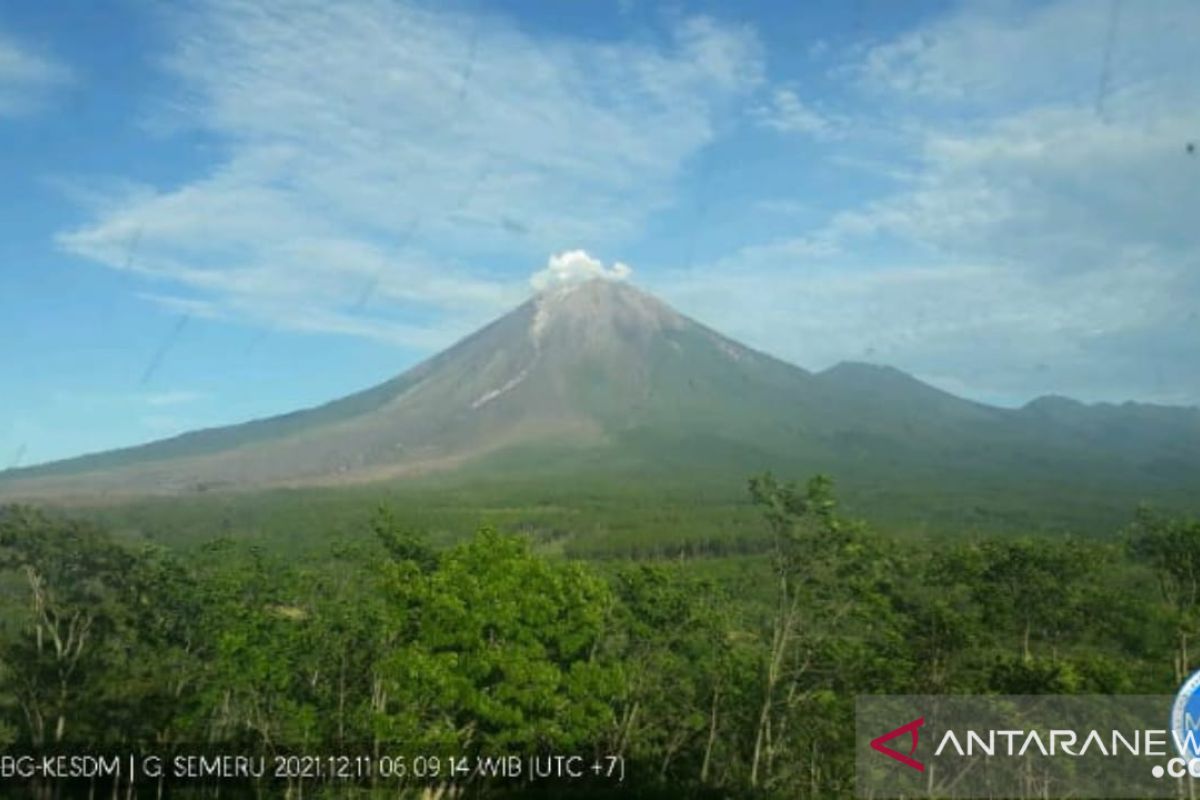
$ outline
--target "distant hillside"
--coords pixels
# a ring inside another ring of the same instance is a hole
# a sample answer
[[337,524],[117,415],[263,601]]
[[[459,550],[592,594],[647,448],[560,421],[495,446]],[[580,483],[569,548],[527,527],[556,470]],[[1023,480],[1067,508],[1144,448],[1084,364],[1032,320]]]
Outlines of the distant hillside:
[[941,505],[1003,497],[1005,507],[1025,496],[1060,496],[1065,504],[1163,499],[1174,505],[1200,495],[1200,410],[1142,405],[1086,405],[1062,398],[1044,397],[1014,411],[960,399],[889,367],[847,362],[815,374],[743,346],[674,311],[656,299],[624,283],[594,281],[544,292],[433,358],[386,383],[313,409],[217,429],[197,431],[152,444],[0,473],[0,498],[124,497],[404,480],[436,474],[446,479],[569,480],[571,475],[604,475],[607,481],[697,480],[739,486],[747,473],[768,467],[795,473],[830,471],[865,495],[916,497]]

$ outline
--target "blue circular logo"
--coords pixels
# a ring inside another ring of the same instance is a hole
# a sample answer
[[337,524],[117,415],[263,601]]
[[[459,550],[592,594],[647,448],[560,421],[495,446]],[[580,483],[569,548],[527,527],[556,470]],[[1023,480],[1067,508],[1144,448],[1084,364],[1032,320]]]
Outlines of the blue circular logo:
[[1187,679],[1176,695],[1171,714],[1171,730],[1181,757],[1188,759],[1200,757],[1200,669]]

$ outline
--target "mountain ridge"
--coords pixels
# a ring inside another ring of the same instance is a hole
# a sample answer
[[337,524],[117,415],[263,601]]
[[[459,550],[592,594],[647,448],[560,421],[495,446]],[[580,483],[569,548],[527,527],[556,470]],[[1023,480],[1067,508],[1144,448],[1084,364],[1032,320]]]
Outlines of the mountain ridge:
[[[1161,483],[1197,488],[1192,470],[1200,471],[1200,409],[1125,404],[1114,406],[1042,397],[1014,410],[956,397],[895,368],[850,361],[813,373],[735,341],[623,282],[595,280],[547,289],[439,353],[380,384],[312,408],[184,434],[164,440],[0,473],[0,497],[49,497],[74,494],[168,494],[392,480],[434,472],[449,473],[511,453],[549,449],[563,453],[567,472],[576,463],[617,470],[636,463],[653,470],[730,471],[771,466],[800,470],[831,470],[866,483],[945,474],[986,482],[1009,470],[1031,483],[1086,468],[1100,485],[1123,480],[1155,492]],[[1165,465],[1186,471],[1177,480]],[[518,458],[505,469],[522,472]]]

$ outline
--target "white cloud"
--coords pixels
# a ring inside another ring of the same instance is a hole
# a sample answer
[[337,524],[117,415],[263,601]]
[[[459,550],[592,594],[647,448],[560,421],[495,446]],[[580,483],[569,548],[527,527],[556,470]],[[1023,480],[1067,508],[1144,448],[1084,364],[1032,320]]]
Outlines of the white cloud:
[[822,112],[802,100],[794,90],[786,88],[778,88],[771,93],[768,101],[757,106],[751,112],[753,117],[760,126],[785,134],[804,134],[820,140],[841,138],[846,121],[834,115]]
[[535,291],[542,291],[556,286],[571,285],[594,279],[625,281],[632,273],[632,269],[624,263],[615,262],[611,268],[606,268],[600,260],[592,257],[582,250],[571,250],[550,256],[546,268],[533,274],[530,279],[530,284]]
[[179,19],[179,41],[168,63],[184,94],[165,100],[153,126],[160,132],[198,128],[219,139],[227,156],[204,174],[180,186],[136,187],[99,205],[91,222],[59,236],[65,250],[162,284],[172,303],[197,302],[223,316],[290,329],[348,333],[423,347],[444,343],[520,298],[522,285],[492,263],[515,263],[559,249],[566,242],[619,242],[637,234],[648,215],[671,200],[681,164],[714,138],[717,115],[761,81],[761,48],[752,32],[704,18],[680,19],[660,45],[532,36],[497,16],[463,14],[382,0],[343,3],[210,1]]
[[[375,0],[338,4],[212,0],[183,15],[169,67],[182,93],[163,100],[156,131],[201,130],[220,144],[221,161],[180,186],[143,186],[117,182],[87,200],[90,222],[59,237],[66,250],[146,278],[146,295],[175,310],[293,330],[331,331],[429,349],[445,344],[526,293],[511,268],[576,245],[571,268],[544,269],[538,282],[615,270],[586,255],[635,241],[649,217],[671,203],[682,170],[716,139],[725,115],[764,86],[762,49],[753,31],[704,18],[678,19],[661,43],[532,36],[504,19]],[[1193,56],[1200,6],[1191,0],[1119,4],[1072,0],[1037,3],[991,0],[959,5],[885,41],[854,50],[823,82],[769,86],[749,110],[748,123],[823,141],[822,169],[847,169],[833,196],[867,198],[829,212],[827,223],[804,231],[827,196],[746,198],[795,234],[762,243],[730,243],[731,256],[692,270],[665,274],[640,265],[639,277],[683,308],[754,343],[813,367],[848,357],[888,361],[980,396],[1014,399],[1052,390],[1089,398],[1200,398],[1200,341],[1195,335],[1200,278],[1198,158],[1185,155],[1184,144],[1200,136],[1200,88]],[[840,59],[831,46],[821,63]]]
[[46,55],[34,51],[0,30],[0,118],[17,116],[35,111],[44,103],[47,95],[71,80],[71,72],[65,65]]
[[1116,261],[1152,255],[1159,261],[1194,259],[1198,243],[1194,212],[1200,193],[1182,144],[1200,124],[1200,107],[1187,102],[1172,113],[1106,122],[1087,109],[1044,107],[1007,115],[972,130],[930,132],[921,148],[922,169],[903,192],[836,219],[836,225],[904,236],[943,252],[983,256],[1048,275],[1107,266]]
[[1044,3],[997,0],[965,3],[929,23],[869,49],[862,58],[844,66],[844,72],[877,95],[873,99],[912,111],[916,102],[957,108],[960,120],[964,110],[986,113],[1049,105],[1066,105],[1105,113],[1110,94],[1135,93],[1169,108],[1195,93],[1195,38],[1200,27],[1200,6],[1190,0],[1157,0],[1153,3],[1099,2],[1095,0],[1060,0]]
[[205,319],[222,319],[221,310],[214,304],[210,302],[188,298],[152,293],[138,293],[139,297],[160,307],[184,316]]
[[[1200,402],[1200,275],[1199,164],[1183,147],[1200,129],[1200,86],[1194,79],[1194,41],[1200,30],[1200,6],[1185,0],[1123,5],[1105,64],[1109,5],[1063,0],[1033,6],[1010,3],[969,4],[868,51],[859,62],[841,71],[848,97],[861,90],[874,110],[856,120],[859,127],[893,131],[894,164],[883,164],[898,190],[831,214],[826,225],[772,242],[743,247],[716,263],[661,278],[657,285],[684,308],[767,349],[816,368],[850,357],[894,364],[974,396],[1014,403],[1051,390],[1090,399]],[[851,142],[842,154],[855,159],[862,142]]]
[[[1186,366],[1200,358],[1200,345],[1179,338],[1188,321],[1185,313],[1164,310],[1163,301],[1175,289],[1173,276],[1151,266],[1076,274],[1048,284],[1031,275],[991,265],[953,262],[938,266],[876,267],[836,260],[805,262],[790,258],[768,259],[764,247],[756,261],[744,252],[698,271],[662,276],[653,284],[679,308],[751,344],[810,368],[821,369],[843,360],[863,360],[894,365],[970,396],[1005,403],[1021,403],[1041,393],[1059,392],[1087,399],[1129,400],[1129,385],[1138,387],[1137,400],[1177,401],[1181,391],[1195,402],[1200,386]],[[1160,374],[1164,362],[1175,366]],[[1149,331],[1155,335],[1132,344]]]

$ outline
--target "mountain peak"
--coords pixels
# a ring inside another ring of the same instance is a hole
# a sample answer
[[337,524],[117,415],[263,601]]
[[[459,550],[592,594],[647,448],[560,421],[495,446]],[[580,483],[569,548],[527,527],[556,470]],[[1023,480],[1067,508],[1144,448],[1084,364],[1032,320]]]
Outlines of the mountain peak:
[[1050,394],[1037,397],[1030,401],[1023,407],[1025,410],[1049,413],[1059,412],[1064,413],[1072,413],[1084,408],[1086,404],[1074,399],[1054,394]]
[[[1105,446],[1114,463],[1180,464],[1179,475],[1193,474],[1200,455],[1200,412],[1156,413],[1146,407],[1070,409],[1048,417],[988,407],[958,398],[893,368],[847,361],[816,375],[756,352],[682,315],[615,274],[558,277],[521,306],[390,381],[317,408],[0,475],[0,497],[139,495],[390,480],[436,471],[480,476],[501,463],[506,474],[545,475],[542,458],[560,458],[555,469],[570,470],[575,463],[675,474],[678,468],[745,473],[771,464],[835,471],[867,480],[884,469],[889,476],[937,467],[952,475],[977,468],[980,478],[1038,452],[1056,475]],[[1044,400],[1031,407],[1057,407],[1069,401]],[[1080,431],[1092,438],[1079,445]]]
[[842,361],[818,373],[819,377],[845,385],[900,386],[928,386],[913,376],[899,369],[890,366],[858,361]]
[[530,327],[531,336],[536,343],[542,343],[549,337],[563,336],[570,340],[594,343],[633,336],[638,338],[666,329],[677,329],[686,324],[683,317],[656,298],[624,282],[603,278],[596,278],[585,281],[555,286],[540,291],[533,299],[534,314]]
[[661,304],[656,298],[626,281],[603,277],[594,277],[576,281],[551,285],[535,293],[534,298],[547,302],[564,302],[570,299],[586,298],[589,303],[612,303],[630,300],[636,298]]
[[824,370],[820,374],[833,375],[908,375],[895,367],[861,361],[843,360]]

